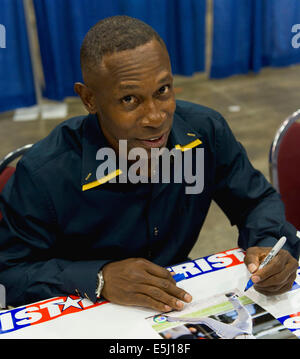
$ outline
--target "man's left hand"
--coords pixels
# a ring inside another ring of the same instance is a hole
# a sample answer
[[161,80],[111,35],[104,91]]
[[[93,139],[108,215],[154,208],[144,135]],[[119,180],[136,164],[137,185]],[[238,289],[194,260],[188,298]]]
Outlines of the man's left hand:
[[268,247],[251,247],[247,249],[244,261],[248,269],[252,274],[251,278],[254,284],[254,288],[259,292],[265,295],[272,295],[281,294],[291,289],[297,273],[298,263],[296,259],[287,251],[282,249],[264,268],[258,269],[260,264],[272,248]]

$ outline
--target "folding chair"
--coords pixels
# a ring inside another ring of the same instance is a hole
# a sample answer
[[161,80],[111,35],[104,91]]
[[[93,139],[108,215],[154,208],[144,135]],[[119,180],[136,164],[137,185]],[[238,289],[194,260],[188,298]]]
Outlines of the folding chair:
[[[5,185],[9,179],[13,174],[15,171],[15,169],[11,164],[14,160],[23,155],[28,149],[32,147],[32,144],[29,144],[19,148],[5,156],[1,161],[0,159],[0,193],[1,193]],[[1,212],[0,211],[0,221],[2,217]]]
[[274,187],[280,194],[285,206],[285,212],[287,220],[291,223],[298,229],[300,229],[300,110],[299,109],[284,121],[276,133],[270,149],[269,158],[269,166],[271,181]]

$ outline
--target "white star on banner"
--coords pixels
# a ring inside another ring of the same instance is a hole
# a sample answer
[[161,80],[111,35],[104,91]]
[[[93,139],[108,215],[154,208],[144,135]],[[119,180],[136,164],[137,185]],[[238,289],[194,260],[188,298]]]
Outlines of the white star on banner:
[[76,299],[72,299],[72,298],[68,296],[66,301],[64,301],[56,303],[56,304],[60,305],[64,305],[62,309],[62,312],[66,310],[67,308],[72,307],[80,309],[83,309],[81,305],[78,303],[80,302],[82,298]]

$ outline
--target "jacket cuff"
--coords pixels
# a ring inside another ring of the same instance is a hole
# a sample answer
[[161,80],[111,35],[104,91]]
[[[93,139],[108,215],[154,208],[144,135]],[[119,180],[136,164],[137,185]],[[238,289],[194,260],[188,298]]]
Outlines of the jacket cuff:
[[97,274],[106,263],[111,262],[109,261],[98,260],[100,261],[82,261],[74,262],[65,269],[61,275],[62,287],[61,289],[65,292],[84,297],[90,300],[94,303],[97,301],[96,293],[95,293],[97,285]]
[[257,241],[257,246],[262,247],[272,247],[276,244],[278,240],[276,238],[272,237],[265,237],[265,238],[261,240],[258,243]]

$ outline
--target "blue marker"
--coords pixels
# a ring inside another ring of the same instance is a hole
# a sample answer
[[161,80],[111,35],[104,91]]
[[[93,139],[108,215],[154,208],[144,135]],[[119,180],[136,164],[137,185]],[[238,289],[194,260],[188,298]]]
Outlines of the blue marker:
[[[266,266],[277,254],[281,249],[285,243],[286,241],[286,237],[281,237],[275,245],[264,259],[262,263],[260,265],[258,269],[258,270]],[[245,291],[246,291],[251,287],[252,287],[254,283],[253,283],[251,279],[250,278],[244,290]]]

